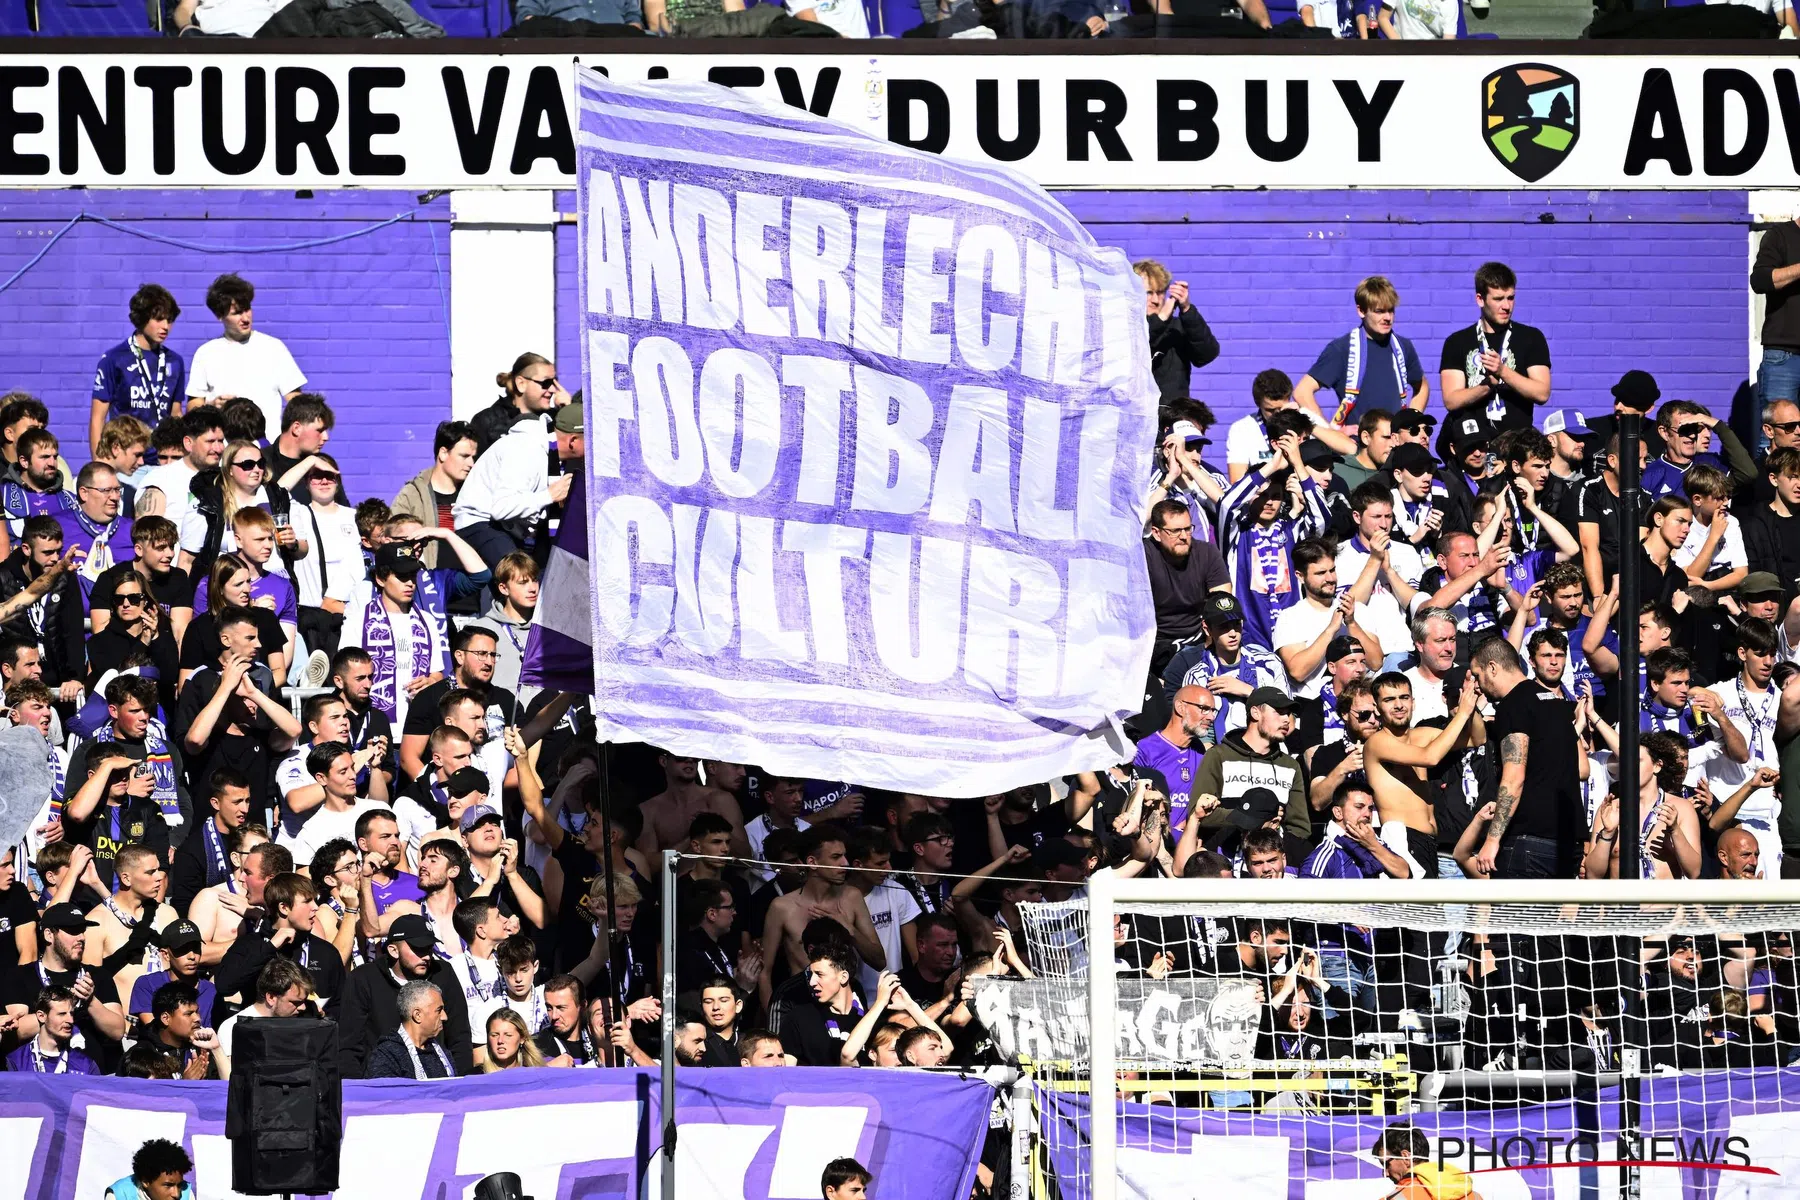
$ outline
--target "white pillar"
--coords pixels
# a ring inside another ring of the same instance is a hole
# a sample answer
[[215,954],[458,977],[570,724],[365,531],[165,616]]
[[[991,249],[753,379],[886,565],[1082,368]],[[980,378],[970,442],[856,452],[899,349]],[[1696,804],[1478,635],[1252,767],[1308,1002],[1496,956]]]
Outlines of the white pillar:
[[546,190],[455,190],[451,195],[450,272],[452,415],[460,420],[469,418],[496,398],[495,375],[509,369],[516,356],[529,350],[553,358],[555,351],[555,192]]

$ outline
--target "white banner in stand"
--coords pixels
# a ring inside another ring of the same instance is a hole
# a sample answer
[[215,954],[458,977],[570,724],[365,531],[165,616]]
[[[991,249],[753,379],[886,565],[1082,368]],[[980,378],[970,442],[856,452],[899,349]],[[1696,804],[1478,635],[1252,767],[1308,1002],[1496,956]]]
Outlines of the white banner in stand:
[[[1371,52],[1345,44],[1274,54],[986,53],[678,53],[654,42],[638,50],[582,58],[621,82],[710,79],[760,98],[860,125],[885,138],[972,161],[1008,164],[1049,188],[1788,188],[1800,186],[1800,92],[1791,55],[1579,54],[1537,60],[1500,54]],[[0,56],[0,187],[452,188],[574,186],[571,54],[130,55],[70,52]]]

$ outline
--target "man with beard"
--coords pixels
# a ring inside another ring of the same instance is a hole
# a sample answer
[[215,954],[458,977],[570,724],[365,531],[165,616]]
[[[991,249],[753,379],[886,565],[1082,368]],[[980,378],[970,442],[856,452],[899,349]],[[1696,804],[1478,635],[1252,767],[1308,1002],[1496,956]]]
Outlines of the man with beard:
[[377,1041],[401,1027],[398,995],[403,985],[419,979],[434,984],[441,992],[447,1015],[441,1038],[459,1074],[469,1074],[473,1068],[471,1037],[464,995],[448,962],[435,955],[436,938],[427,920],[415,913],[397,919],[388,930],[385,944],[373,952],[373,959],[349,973],[339,1008],[341,1071],[344,1078],[363,1078],[366,1060]]
[[54,517],[77,507],[76,497],[65,490],[58,462],[58,441],[45,427],[30,428],[17,439],[17,478],[0,483],[0,516],[6,523],[6,532],[16,538],[22,534],[25,520],[35,516]]
[[1290,839],[1290,857],[1302,857],[1313,826],[1298,761],[1281,750],[1281,743],[1292,732],[1294,699],[1278,689],[1263,686],[1249,696],[1249,723],[1207,751],[1198,768],[1192,795],[1217,797],[1218,806],[1200,819],[1199,828],[1209,849],[1218,849],[1233,831],[1244,828],[1242,812],[1260,813],[1272,798],[1274,811],[1281,814],[1280,825]]
[[[64,560],[62,529],[51,515],[29,517],[23,524],[19,544],[0,564],[0,603],[18,598],[28,606],[15,612],[4,625],[4,632],[40,649],[44,683],[60,691],[66,683],[79,684],[86,672],[83,598],[75,573]],[[26,593],[35,598],[24,601]]]
[[1477,693],[1474,678],[1465,674],[1461,695],[1443,730],[1411,727],[1413,712],[1412,688],[1406,676],[1392,673],[1377,678],[1373,688],[1382,725],[1364,742],[1364,768],[1383,824],[1398,820],[1405,828],[1405,847],[1425,878],[1437,877],[1437,825],[1425,769],[1436,767],[1445,757],[1462,746],[1476,707]]
[[373,661],[367,652],[357,647],[344,647],[334,656],[331,666],[331,683],[348,707],[350,730],[348,744],[358,751],[379,741],[385,753],[375,761],[374,768],[386,776],[388,788],[392,789],[396,776],[395,764],[391,754],[393,738],[389,717],[371,704],[374,681]]
[[138,486],[136,516],[163,515],[179,528],[183,517],[194,507],[191,484],[201,472],[217,468],[226,445],[223,422],[216,407],[207,405],[192,408],[182,417],[183,455],[173,462],[165,461],[144,476]]
[[665,789],[640,805],[645,827],[637,847],[649,861],[659,862],[662,850],[683,847],[694,819],[702,812],[716,813],[732,824],[731,850],[734,855],[747,856],[751,850],[744,834],[744,818],[735,798],[728,792],[699,782],[699,759],[665,752],[659,758],[666,780]]
[[1164,499],[1151,509],[1150,534],[1145,550],[1156,620],[1155,644],[1151,664],[1152,678],[1158,677],[1180,645],[1197,638],[1201,630],[1201,605],[1208,592],[1231,592],[1231,578],[1219,551],[1209,543],[1194,543],[1192,519],[1187,507],[1178,501]]
[[1294,550],[1294,568],[1303,586],[1300,600],[1285,610],[1277,621],[1272,641],[1290,681],[1294,698],[1316,699],[1325,680],[1327,649],[1341,633],[1357,639],[1370,663],[1382,659],[1379,640],[1358,626],[1354,613],[1358,605],[1372,593],[1381,562],[1375,555],[1366,556],[1361,575],[1347,591],[1339,592],[1336,559],[1330,543],[1310,539],[1299,544]]
[[399,762],[408,777],[415,777],[423,771],[426,740],[438,723],[442,701],[455,688],[482,694],[484,725],[500,727],[519,724],[519,704],[512,692],[493,683],[498,656],[496,632],[482,625],[468,625],[459,630],[451,639],[454,678],[441,679],[418,692],[412,699],[400,745]]
[[1220,702],[1210,740],[1215,741],[1230,730],[1242,727],[1246,720],[1243,702],[1256,686],[1285,686],[1286,676],[1279,659],[1266,647],[1246,645],[1244,611],[1235,597],[1224,593],[1208,594],[1202,609],[1204,638],[1201,644],[1190,644],[1176,654],[1164,670],[1165,703],[1172,703],[1175,691],[1182,686],[1203,686]]
[[1184,686],[1175,693],[1171,716],[1163,728],[1149,734],[1137,744],[1133,765],[1152,768],[1161,773],[1167,781],[1171,831],[1178,835],[1184,825],[1190,805],[1191,792],[1202,759],[1213,740],[1213,726],[1219,710],[1219,702],[1206,687]]

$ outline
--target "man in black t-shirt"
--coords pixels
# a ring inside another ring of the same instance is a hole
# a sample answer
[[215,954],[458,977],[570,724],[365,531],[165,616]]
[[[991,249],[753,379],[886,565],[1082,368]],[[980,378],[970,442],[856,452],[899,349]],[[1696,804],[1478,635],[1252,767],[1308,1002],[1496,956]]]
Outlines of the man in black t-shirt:
[[485,713],[490,732],[497,739],[494,725],[513,726],[520,723],[519,707],[516,697],[510,690],[492,684],[497,660],[497,637],[494,631],[484,625],[466,625],[453,636],[451,645],[455,669],[453,678],[442,679],[424,689],[410,702],[400,744],[400,764],[408,777],[416,777],[423,769],[427,738],[440,723],[440,701],[454,688],[471,690],[486,697]]
[[1473,653],[1470,668],[1483,692],[1495,705],[1495,715],[1487,730],[1488,745],[1499,747],[1499,776],[1495,814],[1475,861],[1495,878],[1573,878],[1581,854],[1585,826],[1572,707],[1568,700],[1544,696],[1526,677],[1515,649],[1498,637],[1484,643]]
[[1185,504],[1176,500],[1162,500],[1152,508],[1150,537],[1144,545],[1156,620],[1155,648],[1151,663],[1151,679],[1155,681],[1175,651],[1177,642],[1197,638],[1201,631],[1201,607],[1208,591],[1231,592],[1230,576],[1219,550],[1212,543],[1194,540],[1191,513]]
[[[1618,436],[1612,434],[1600,456],[1601,476],[1583,484],[1576,493],[1576,533],[1581,549],[1583,574],[1591,595],[1598,597],[1606,594],[1618,569],[1620,550],[1618,531],[1619,515],[1624,506],[1618,479],[1619,451]],[[1647,448],[1640,442],[1638,448],[1640,476],[1648,456]]]
[[784,1048],[796,1056],[799,1066],[841,1066],[841,1050],[865,1009],[853,989],[854,956],[848,950],[832,946],[821,946],[813,950],[807,970],[813,1001],[793,1005],[785,1016],[781,1033]]
[[301,724],[281,700],[278,685],[267,667],[254,661],[261,642],[252,610],[231,605],[217,618],[222,648],[214,663],[193,673],[183,690],[172,727],[188,760],[190,789],[205,794],[213,765],[231,765],[249,781],[252,812],[260,814],[268,809],[273,752],[286,752],[302,734]]
[[188,572],[174,565],[179,549],[178,531],[174,523],[163,517],[145,515],[132,524],[133,545],[136,557],[107,569],[96,578],[89,596],[90,615],[95,633],[105,628],[114,607],[114,592],[119,584],[134,576],[144,584],[166,621],[172,609],[191,605],[194,588]]
[[84,782],[68,796],[62,816],[64,839],[72,845],[85,845],[92,851],[95,873],[108,892],[116,885],[116,858],[127,845],[144,845],[155,851],[163,862],[168,862],[171,829],[154,797],[156,781],[141,744],[94,742],[85,747],[89,751],[79,765],[71,764],[70,783],[79,777]]
[[1534,426],[1534,408],[1548,401],[1551,389],[1550,354],[1542,331],[1512,320],[1516,291],[1516,276],[1504,263],[1487,262],[1477,270],[1474,282],[1479,314],[1476,324],[1453,331],[1444,342],[1440,362],[1440,382],[1445,408],[1453,414],[1468,408],[1480,409],[1500,431]]
[[66,987],[75,995],[77,1036],[75,1043],[109,1073],[116,1065],[128,1021],[110,972],[86,970],[81,964],[89,929],[95,926],[74,904],[51,904],[39,921],[45,942],[41,958],[0,974],[0,1010],[17,1021],[0,1040],[0,1054],[37,1034],[37,1017],[33,1011],[38,992],[50,986]]

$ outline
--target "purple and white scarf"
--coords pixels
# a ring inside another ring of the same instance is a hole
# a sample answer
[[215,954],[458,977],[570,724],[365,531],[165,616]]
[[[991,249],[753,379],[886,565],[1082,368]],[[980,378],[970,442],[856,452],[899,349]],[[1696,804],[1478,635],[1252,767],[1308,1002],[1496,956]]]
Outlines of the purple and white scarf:
[[[374,673],[370,704],[396,723],[400,721],[397,650],[391,622],[393,615],[386,609],[381,592],[377,589],[372,594],[362,614],[362,647],[371,657]],[[402,615],[409,621],[411,629],[411,659],[409,680],[432,674],[432,630],[416,606]]]
[[[168,742],[166,728],[161,720],[152,718],[147,724],[143,741],[147,764],[151,769],[155,787],[152,797],[158,804],[166,822],[173,824],[181,820],[173,757]],[[113,742],[116,738],[116,730],[108,721],[94,733],[95,742]]]

